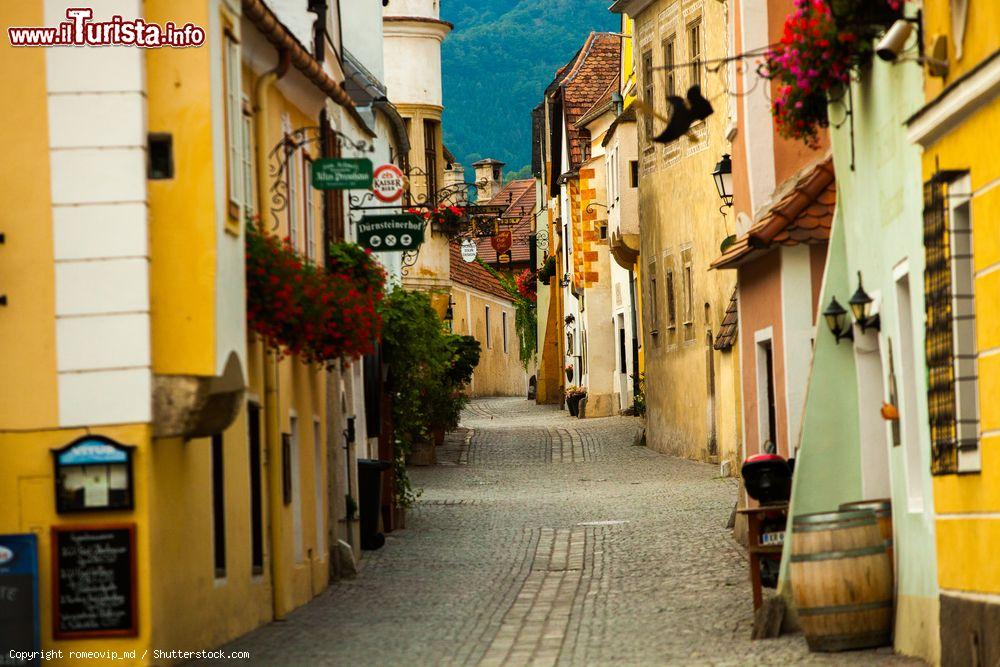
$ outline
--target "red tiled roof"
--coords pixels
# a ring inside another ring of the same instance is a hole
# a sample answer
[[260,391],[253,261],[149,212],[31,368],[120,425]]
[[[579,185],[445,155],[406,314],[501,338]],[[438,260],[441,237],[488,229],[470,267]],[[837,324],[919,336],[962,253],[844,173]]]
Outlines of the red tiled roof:
[[[533,220],[536,197],[536,183],[534,179],[513,180],[487,203],[493,205],[507,204],[509,208],[501,217],[508,223],[516,221],[512,226],[513,240],[511,251],[511,263],[530,262],[530,236],[533,232]],[[478,239],[478,256],[487,263],[494,264],[498,262],[496,253],[488,239]]]
[[584,112],[576,124],[579,127],[584,127],[607,109],[610,108],[612,93],[619,89],[620,75],[616,74],[605,90],[587,111]]
[[456,243],[449,243],[450,257],[450,277],[453,282],[474,288],[484,292],[512,302],[509,294],[503,289],[498,280],[476,261],[466,263],[461,256],[460,245]]
[[589,145],[590,137],[588,130],[578,128],[574,125],[599,101],[619,73],[621,52],[621,38],[616,34],[595,32],[590,34],[586,43],[560,84],[563,96],[563,105],[566,122],[567,145],[569,146],[569,161],[571,169],[575,168],[587,158],[585,144]]
[[828,241],[836,202],[836,183],[832,157],[828,156],[787,181],[784,193],[750,229],[747,234],[736,241],[711,263],[711,267],[718,269],[734,268],[752,259],[778,245],[814,244]]

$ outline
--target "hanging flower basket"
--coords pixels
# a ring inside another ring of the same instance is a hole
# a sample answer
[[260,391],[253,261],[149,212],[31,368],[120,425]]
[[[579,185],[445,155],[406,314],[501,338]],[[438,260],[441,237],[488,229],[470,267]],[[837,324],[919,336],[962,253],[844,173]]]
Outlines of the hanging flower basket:
[[819,130],[828,126],[827,104],[831,94],[836,95],[849,84],[852,70],[869,59],[872,52],[871,40],[883,26],[901,15],[903,0],[796,0],[794,11],[786,17],[782,39],[766,56],[763,71],[767,77],[778,82],[772,108],[780,135],[799,140],[814,148],[819,145]]
[[526,269],[515,277],[515,283],[519,294],[524,298],[533,303],[537,302],[537,282],[536,273],[530,269]]
[[466,229],[466,208],[458,206],[442,204],[434,208],[421,209],[415,208],[407,209],[408,213],[418,215],[431,224],[431,229],[442,233],[450,237],[456,236]]
[[331,249],[332,264],[327,270],[303,259],[290,244],[289,240],[266,234],[250,223],[247,228],[246,246],[247,317],[249,329],[284,355],[296,355],[308,362],[330,363],[339,358],[357,358],[371,352],[380,333],[382,321],[375,307],[382,297],[385,275],[376,261],[359,248],[340,243]]

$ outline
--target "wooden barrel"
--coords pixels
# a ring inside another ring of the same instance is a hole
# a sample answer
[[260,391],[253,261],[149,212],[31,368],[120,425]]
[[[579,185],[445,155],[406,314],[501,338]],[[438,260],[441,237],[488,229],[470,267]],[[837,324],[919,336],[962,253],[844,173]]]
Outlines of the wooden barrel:
[[801,515],[793,518],[791,580],[794,602],[811,651],[838,651],[883,646],[891,643],[893,612],[893,571],[874,512],[870,510],[860,510]]
[[859,501],[840,504],[839,508],[841,511],[870,510],[874,512],[879,529],[885,541],[887,551],[890,561],[894,563],[893,544],[893,531],[891,501],[890,499],[879,499],[875,500]]

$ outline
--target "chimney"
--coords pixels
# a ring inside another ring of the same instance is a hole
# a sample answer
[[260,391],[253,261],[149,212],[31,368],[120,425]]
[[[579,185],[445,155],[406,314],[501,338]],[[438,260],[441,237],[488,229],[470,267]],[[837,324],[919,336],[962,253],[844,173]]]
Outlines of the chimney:
[[503,169],[505,163],[491,158],[487,158],[476,162],[472,165],[475,171],[475,180],[477,185],[478,201],[484,203],[490,200],[498,194],[503,189]]
[[451,194],[447,203],[452,203],[458,205],[463,205],[467,204],[466,189],[462,185],[465,179],[463,166],[456,162],[450,162],[446,167],[444,173],[444,186]]

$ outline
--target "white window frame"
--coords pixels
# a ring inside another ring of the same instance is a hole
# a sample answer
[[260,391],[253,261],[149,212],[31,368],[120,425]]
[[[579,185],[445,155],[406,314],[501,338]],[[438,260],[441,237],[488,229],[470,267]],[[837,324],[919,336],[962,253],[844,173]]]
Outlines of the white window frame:
[[[958,441],[958,473],[981,471],[981,424],[978,370],[979,353],[976,331],[975,284],[976,283],[971,197],[972,188],[970,175],[966,173],[948,184],[948,216],[951,271],[953,327],[953,348],[954,354],[956,437]],[[971,299],[959,299],[961,293],[968,293]]]
[[[253,142],[253,116],[244,110],[241,114],[242,130],[242,161],[244,205],[244,218],[251,217],[255,214],[254,190],[255,180]],[[243,109],[249,108],[250,103],[249,98],[243,96]]]
[[232,212],[242,212],[242,206],[245,199],[243,174],[241,173],[243,142],[241,137],[243,125],[242,100],[239,41],[234,33],[227,29],[223,31],[224,47],[224,74],[226,117],[227,165],[227,184],[228,198]]

